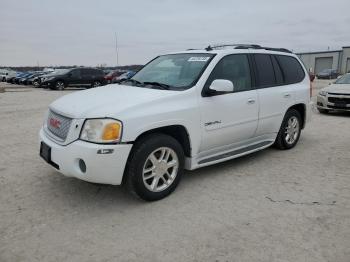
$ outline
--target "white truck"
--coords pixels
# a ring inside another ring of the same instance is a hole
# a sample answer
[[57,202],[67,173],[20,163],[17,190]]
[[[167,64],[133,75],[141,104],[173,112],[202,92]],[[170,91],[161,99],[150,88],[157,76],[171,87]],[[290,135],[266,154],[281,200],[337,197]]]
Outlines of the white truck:
[[257,45],[207,46],[204,50],[192,50],[158,56],[143,67],[134,77],[121,83],[77,92],[63,96],[50,105],[43,126],[40,131],[40,156],[62,174],[91,182],[117,185],[126,184],[141,198],[149,201],[158,200],[167,196],[175,189],[181,178],[184,169],[191,170],[239,157],[274,145],[280,149],[292,149],[297,143],[301,132],[310,116],[310,102],[311,86],[308,74],[298,57],[285,49],[263,47]]

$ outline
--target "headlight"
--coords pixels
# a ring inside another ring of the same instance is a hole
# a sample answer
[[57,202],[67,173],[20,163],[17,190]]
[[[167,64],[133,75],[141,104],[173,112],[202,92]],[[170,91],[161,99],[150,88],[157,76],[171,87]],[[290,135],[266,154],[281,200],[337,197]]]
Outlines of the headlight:
[[122,130],[122,124],[120,121],[112,119],[89,119],[85,121],[82,131],[81,130],[80,139],[91,142],[100,143],[108,143],[119,142],[121,138]]
[[327,92],[325,91],[320,91],[319,94],[321,96],[326,96],[327,94]]

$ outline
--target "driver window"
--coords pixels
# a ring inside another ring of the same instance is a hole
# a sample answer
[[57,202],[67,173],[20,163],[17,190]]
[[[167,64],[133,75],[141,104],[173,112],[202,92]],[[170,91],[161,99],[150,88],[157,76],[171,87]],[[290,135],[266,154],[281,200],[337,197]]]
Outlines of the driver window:
[[246,54],[236,54],[234,55],[229,55],[220,60],[214,69],[209,77],[205,87],[208,88],[214,80],[218,79],[222,79],[229,80],[234,83],[234,92],[238,92],[251,90],[251,77],[249,63],[248,58]]

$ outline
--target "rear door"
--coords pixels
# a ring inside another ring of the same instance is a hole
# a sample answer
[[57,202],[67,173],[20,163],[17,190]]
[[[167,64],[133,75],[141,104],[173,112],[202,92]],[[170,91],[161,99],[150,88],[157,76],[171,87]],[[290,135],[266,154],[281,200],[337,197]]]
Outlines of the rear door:
[[93,83],[94,79],[94,70],[89,68],[84,68],[82,69],[81,70],[81,74],[82,76],[81,81],[81,85],[89,85]]
[[257,87],[260,104],[259,115],[259,121],[257,133],[257,136],[277,133],[279,130],[283,119],[286,112],[291,106],[295,104],[296,96],[295,98],[298,83],[304,79],[305,73],[297,60],[293,57],[284,55],[254,54]]

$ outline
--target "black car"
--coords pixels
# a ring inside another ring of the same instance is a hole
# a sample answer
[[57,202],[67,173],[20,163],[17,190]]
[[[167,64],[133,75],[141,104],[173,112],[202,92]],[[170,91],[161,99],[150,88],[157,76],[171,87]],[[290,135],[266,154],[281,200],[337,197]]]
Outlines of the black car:
[[325,69],[323,70],[317,74],[317,78],[320,79],[334,79],[338,77],[339,76],[339,72],[338,74],[337,70],[333,69]]
[[80,86],[91,87],[97,87],[106,84],[106,80],[104,78],[104,73],[102,70],[93,68],[75,68],[73,69],[59,69],[52,73],[47,75],[42,79],[41,86],[51,88],[49,89],[62,90],[69,86],[77,86],[82,87]]

